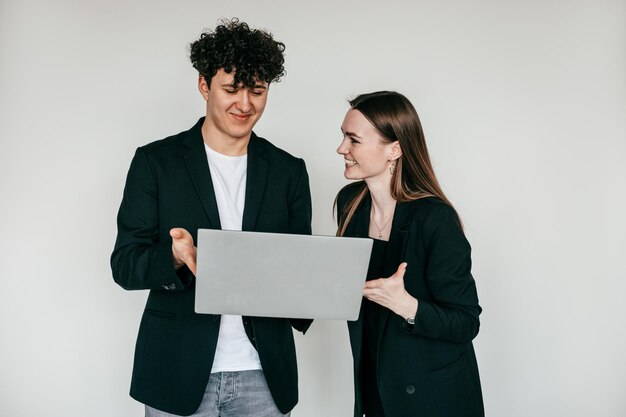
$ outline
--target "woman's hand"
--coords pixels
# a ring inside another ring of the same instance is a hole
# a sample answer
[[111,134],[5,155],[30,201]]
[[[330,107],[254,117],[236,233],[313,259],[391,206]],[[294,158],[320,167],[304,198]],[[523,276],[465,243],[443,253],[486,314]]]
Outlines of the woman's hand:
[[170,230],[170,235],[172,238],[172,250],[174,266],[177,270],[185,264],[195,276],[196,272],[196,263],[197,249],[194,244],[192,236],[186,229],[180,228],[174,228]]
[[415,317],[418,305],[418,301],[406,291],[403,278],[407,267],[407,262],[402,262],[394,274],[388,278],[381,278],[366,282],[363,294],[367,299],[387,308],[405,319]]

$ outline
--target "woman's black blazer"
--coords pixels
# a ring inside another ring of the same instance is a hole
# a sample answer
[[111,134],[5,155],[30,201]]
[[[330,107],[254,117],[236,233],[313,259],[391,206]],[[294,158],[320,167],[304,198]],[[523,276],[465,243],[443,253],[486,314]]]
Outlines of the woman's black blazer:
[[[466,239],[454,210],[436,198],[424,198],[406,203],[397,203],[384,265],[385,277],[391,276],[402,261],[408,264],[404,278],[405,288],[419,303],[414,326],[408,325],[404,319],[387,309],[382,310],[384,326],[378,340],[377,373],[376,377],[386,417],[478,417],[484,415],[482,396],[477,363],[472,343],[478,332],[480,308],[474,279],[471,274],[470,246]],[[362,417],[362,383],[360,367],[363,335],[363,324],[360,316],[356,321],[348,322],[349,333],[354,362],[355,400],[355,416]],[[345,236],[368,237],[371,202],[369,195],[356,212],[345,232]],[[341,190],[338,197],[338,213],[342,213],[343,208],[359,187],[359,183],[353,183]]]

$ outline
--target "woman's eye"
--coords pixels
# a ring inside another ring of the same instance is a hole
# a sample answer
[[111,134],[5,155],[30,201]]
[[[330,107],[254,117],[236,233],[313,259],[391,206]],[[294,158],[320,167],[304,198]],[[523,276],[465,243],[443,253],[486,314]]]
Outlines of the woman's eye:
[[342,141],[348,138],[351,144],[356,144],[360,143],[359,141],[352,136],[342,132]]

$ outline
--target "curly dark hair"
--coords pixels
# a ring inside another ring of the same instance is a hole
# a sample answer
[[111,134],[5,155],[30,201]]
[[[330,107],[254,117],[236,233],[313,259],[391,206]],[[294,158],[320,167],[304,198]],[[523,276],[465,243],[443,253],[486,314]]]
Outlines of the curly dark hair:
[[271,34],[263,30],[252,29],[245,23],[235,18],[231,20],[224,20],[212,31],[204,31],[198,40],[190,44],[190,59],[194,68],[205,78],[208,84],[217,71],[222,68],[228,73],[235,71],[234,85],[242,84],[248,87],[254,86],[255,81],[278,82],[285,74],[283,53],[285,49],[285,44],[274,40]]

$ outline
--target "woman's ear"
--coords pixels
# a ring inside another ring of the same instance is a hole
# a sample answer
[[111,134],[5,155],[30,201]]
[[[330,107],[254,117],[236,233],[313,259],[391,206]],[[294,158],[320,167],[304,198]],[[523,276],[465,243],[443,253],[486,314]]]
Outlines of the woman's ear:
[[390,162],[396,160],[402,156],[402,151],[399,142],[397,140],[391,144],[390,152],[388,157]]

